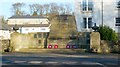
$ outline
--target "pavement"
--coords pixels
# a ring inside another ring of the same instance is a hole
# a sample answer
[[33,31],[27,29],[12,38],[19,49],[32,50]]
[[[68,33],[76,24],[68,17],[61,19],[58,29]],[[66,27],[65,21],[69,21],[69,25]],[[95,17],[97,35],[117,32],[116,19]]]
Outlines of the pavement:
[[68,54],[62,53],[43,53],[35,52],[37,53],[27,52],[16,52],[14,53],[6,53],[2,54],[2,67],[27,67],[27,66],[30,67],[84,67],[82,66],[87,67],[91,67],[89,66],[94,67],[120,67],[119,65],[120,61],[119,57],[120,55],[118,54],[101,54],[81,53],[78,54],[78,53],[71,54],[67,53]]

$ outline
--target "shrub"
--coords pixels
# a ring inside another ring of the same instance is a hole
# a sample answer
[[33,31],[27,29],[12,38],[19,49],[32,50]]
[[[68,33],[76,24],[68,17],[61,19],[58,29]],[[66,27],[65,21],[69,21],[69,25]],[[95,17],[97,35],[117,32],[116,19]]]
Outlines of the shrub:
[[118,36],[115,32],[114,30],[107,26],[100,26],[98,30],[98,32],[99,32],[101,36],[101,40],[105,40],[112,41],[118,40]]
[[112,48],[111,52],[114,53],[120,53],[120,47],[119,49],[120,46],[118,45],[114,45]]

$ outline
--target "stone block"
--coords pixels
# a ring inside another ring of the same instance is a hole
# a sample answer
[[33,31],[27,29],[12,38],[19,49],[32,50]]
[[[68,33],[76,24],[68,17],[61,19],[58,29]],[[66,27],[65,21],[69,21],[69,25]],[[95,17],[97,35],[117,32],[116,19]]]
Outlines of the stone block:
[[94,51],[95,52],[101,52],[100,45],[100,36],[99,32],[92,32],[90,35],[90,49]]

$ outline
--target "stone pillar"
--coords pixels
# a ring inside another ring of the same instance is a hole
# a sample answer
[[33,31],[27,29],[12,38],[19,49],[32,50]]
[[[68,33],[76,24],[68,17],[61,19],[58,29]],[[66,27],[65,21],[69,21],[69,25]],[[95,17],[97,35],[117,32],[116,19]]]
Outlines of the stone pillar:
[[92,32],[90,35],[90,49],[94,52],[101,52],[100,45],[100,36],[99,32]]

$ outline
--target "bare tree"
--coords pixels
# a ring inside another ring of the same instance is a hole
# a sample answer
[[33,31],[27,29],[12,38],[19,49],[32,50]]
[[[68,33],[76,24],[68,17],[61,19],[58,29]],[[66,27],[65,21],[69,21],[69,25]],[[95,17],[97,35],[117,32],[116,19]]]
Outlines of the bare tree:
[[29,6],[30,11],[29,9],[31,15],[32,13],[33,15],[34,11],[33,5],[29,5]]
[[65,4],[65,13],[67,14],[71,14],[72,13],[72,9],[69,5],[71,4]]
[[50,13],[54,14],[58,14],[59,6],[55,3],[50,3]]
[[50,4],[50,8],[49,13],[50,11],[49,16],[49,20],[52,20],[55,16],[59,14],[59,8],[58,4],[54,3],[50,3],[49,6]]
[[0,23],[6,23],[6,21],[4,17],[5,16],[0,16]]
[[21,15],[25,12],[22,10],[23,5],[24,6],[26,5],[23,3],[14,3],[12,6],[12,8],[14,15]]
[[44,12],[44,8],[42,4],[41,6],[39,3],[39,7],[40,11],[39,9],[40,15],[41,16],[43,16]]
[[39,5],[40,4],[31,4],[33,5],[29,5],[31,15],[32,14],[33,16],[33,14],[36,15],[38,14],[40,10]]
[[50,5],[49,4],[45,4],[43,5],[45,12],[46,16],[48,16],[50,8]]
[[65,14],[65,9],[64,4],[60,4],[59,7],[59,14]]
[[[51,3],[49,4],[42,4],[44,5],[40,4],[31,4],[29,5],[30,13],[31,15],[35,14],[33,15],[39,15],[40,13],[40,16],[45,16],[54,17],[55,15],[62,14],[71,14],[72,12],[72,7],[71,9],[70,4],[62,4],[58,5],[57,3]],[[26,5],[23,3],[14,3],[12,6],[12,8],[14,15],[27,15],[27,13],[23,10],[21,9]]]
[[38,15],[36,11],[33,11],[35,12],[31,15],[33,16],[37,16]]

